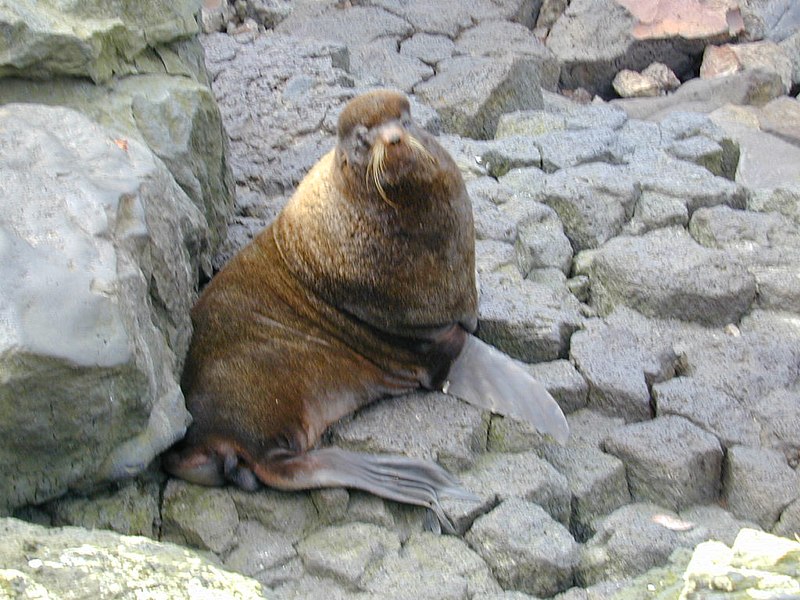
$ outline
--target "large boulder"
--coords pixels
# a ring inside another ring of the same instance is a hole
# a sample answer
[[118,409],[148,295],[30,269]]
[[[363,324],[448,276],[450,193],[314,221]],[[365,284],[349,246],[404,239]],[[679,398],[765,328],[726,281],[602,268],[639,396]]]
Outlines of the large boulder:
[[0,371],[4,373],[0,396],[0,465],[0,510],[53,498],[74,486],[127,476],[142,470],[158,454],[182,435],[188,420],[177,376],[191,335],[189,316],[207,232],[205,219],[158,158],[137,140],[121,137],[67,108],[13,104],[0,107],[0,179],[4,180],[0,201],[4,218],[0,231],[0,279],[11,283],[0,290]]
[[262,586],[255,581],[224,569],[193,551],[139,537],[121,535],[105,531],[93,531],[72,527],[49,529],[12,519],[1,519],[0,534],[4,540],[0,551],[0,597],[7,598],[102,598],[113,600],[135,597],[148,598],[225,598],[240,600],[260,599],[265,597]]

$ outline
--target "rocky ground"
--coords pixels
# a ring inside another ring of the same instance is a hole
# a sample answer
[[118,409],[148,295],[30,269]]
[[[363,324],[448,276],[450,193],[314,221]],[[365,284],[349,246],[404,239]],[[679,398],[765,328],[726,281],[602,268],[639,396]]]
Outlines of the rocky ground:
[[[151,471],[150,476],[89,500],[72,496],[23,513],[29,518],[155,536],[210,552],[230,569],[256,578],[280,598],[609,598],[635,577],[667,562],[673,552],[713,538],[730,545],[745,525],[789,537],[800,533],[800,107],[776,72],[747,70],[723,79],[693,80],[668,96],[581,104],[556,93],[565,59],[530,35],[530,26],[556,35],[569,24],[526,22],[528,3],[472,0],[432,9],[425,1],[238,3],[239,12],[218,17],[231,33],[210,33],[201,41],[229,140],[238,207],[217,267],[271,219],[310,166],[332,145],[338,111],[355,94],[378,83],[413,93],[413,112],[448,148],[462,168],[474,206],[481,294],[479,336],[519,359],[550,389],[568,415],[572,438],[558,447],[515,421],[491,416],[443,394],[419,394],[377,404],[332,429],[328,441],[352,449],[402,453],[432,459],[455,472],[480,502],[444,504],[460,535],[441,536],[425,531],[426,512],[343,489],[294,494],[198,488]],[[605,94],[611,83],[592,85],[573,68],[574,83]],[[584,3],[575,0],[566,15],[579,21]]]

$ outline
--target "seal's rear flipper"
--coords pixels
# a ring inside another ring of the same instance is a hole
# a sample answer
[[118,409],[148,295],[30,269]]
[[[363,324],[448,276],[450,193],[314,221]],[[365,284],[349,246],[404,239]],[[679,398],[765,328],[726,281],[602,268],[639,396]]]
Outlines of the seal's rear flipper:
[[478,497],[464,489],[449,473],[434,463],[402,456],[357,453],[335,448],[324,448],[303,453],[277,457],[252,465],[253,471],[262,482],[272,487],[285,490],[296,490],[331,487],[346,487],[359,489],[387,499],[430,508],[436,515],[445,531],[455,533],[453,526],[442,510],[439,500],[445,497],[470,501],[479,501]]
[[540,431],[550,435],[559,443],[565,443],[569,434],[567,421],[559,406],[542,384],[537,381],[523,368],[508,356],[472,335],[468,335],[462,350],[450,369],[448,381],[444,391],[477,406],[505,416],[515,417],[527,421]]

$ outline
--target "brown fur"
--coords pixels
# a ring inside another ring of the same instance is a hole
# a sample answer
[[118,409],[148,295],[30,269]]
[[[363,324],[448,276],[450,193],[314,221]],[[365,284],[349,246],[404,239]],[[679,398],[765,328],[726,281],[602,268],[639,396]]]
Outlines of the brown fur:
[[[474,237],[471,206],[456,165],[434,138],[410,121],[408,100],[395,92],[379,91],[352,99],[339,117],[337,146],[313,167],[277,219],[243,250],[209,283],[192,312],[194,333],[182,381],[188,407],[194,419],[184,441],[167,457],[166,469],[199,483],[220,484],[226,477],[249,488],[248,470],[266,484],[291,489],[310,486],[297,470],[314,468],[308,461],[296,467],[294,459],[314,447],[329,424],[379,398],[422,388],[439,390],[469,331],[475,330],[477,302],[474,274]],[[368,171],[369,152],[377,144],[384,144],[383,198]],[[416,138],[431,156],[416,151],[408,136]],[[389,143],[382,139],[399,127],[403,135]]]

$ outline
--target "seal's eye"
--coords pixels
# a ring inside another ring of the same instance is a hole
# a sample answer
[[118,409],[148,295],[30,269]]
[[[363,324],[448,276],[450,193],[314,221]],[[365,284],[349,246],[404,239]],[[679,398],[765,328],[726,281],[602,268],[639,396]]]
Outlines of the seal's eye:
[[365,126],[361,125],[355,128],[354,133],[356,144],[359,149],[364,149],[369,147],[368,130]]

